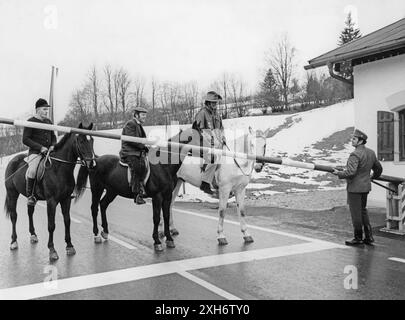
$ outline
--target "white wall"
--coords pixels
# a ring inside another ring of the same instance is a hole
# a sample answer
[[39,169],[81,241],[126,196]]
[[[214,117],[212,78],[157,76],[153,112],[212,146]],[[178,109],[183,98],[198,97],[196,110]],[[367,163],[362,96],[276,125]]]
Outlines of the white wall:
[[[387,98],[397,93],[405,90],[405,55],[401,55],[394,57],[385,59],[356,66],[354,70],[355,123],[355,126],[366,133],[369,137],[367,145],[377,153],[377,111],[391,111],[388,105]],[[405,162],[394,162],[382,162],[384,170],[383,174],[401,177],[405,177]],[[373,185],[373,189],[369,197],[372,202],[376,202],[385,206],[385,190],[377,186]],[[398,135],[395,135],[396,145],[398,142]],[[405,104],[404,100],[401,104]]]

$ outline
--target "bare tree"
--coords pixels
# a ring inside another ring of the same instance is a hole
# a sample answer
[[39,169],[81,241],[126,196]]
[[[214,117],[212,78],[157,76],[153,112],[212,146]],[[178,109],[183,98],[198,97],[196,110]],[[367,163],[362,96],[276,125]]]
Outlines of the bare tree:
[[130,92],[129,92],[131,81],[127,72],[122,67],[118,72],[117,80],[119,101],[121,108],[123,117],[125,118],[125,114],[126,114],[129,107],[128,103],[129,97]]
[[291,81],[294,72],[295,66],[294,62],[295,54],[295,49],[290,43],[287,35],[284,35],[282,38],[269,53],[268,56],[267,61],[274,75],[281,92],[280,92],[283,100],[284,108],[288,110],[288,94],[290,89]]
[[144,96],[145,80],[141,77],[139,76],[135,79],[134,84],[135,90],[133,93],[135,101],[135,105],[136,107],[143,106],[144,104],[144,99],[143,94]]
[[151,100],[152,106],[152,114],[153,120],[152,118],[152,123],[155,124],[155,114],[156,100],[159,88],[159,84],[157,82],[155,78],[152,78],[151,85],[152,92],[151,90],[152,97],[151,95],[152,101]]
[[88,83],[86,86],[89,95],[92,103],[92,108],[93,110],[96,123],[98,122],[99,118],[99,106],[98,99],[100,91],[100,87],[96,68],[94,65],[90,70],[88,78]]
[[116,118],[116,109],[117,109],[114,103],[114,88],[113,73],[112,69],[110,65],[106,65],[104,69],[105,80],[106,86],[106,102],[104,99],[103,103],[107,111],[110,115],[110,121],[113,127],[115,127],[117,119]]

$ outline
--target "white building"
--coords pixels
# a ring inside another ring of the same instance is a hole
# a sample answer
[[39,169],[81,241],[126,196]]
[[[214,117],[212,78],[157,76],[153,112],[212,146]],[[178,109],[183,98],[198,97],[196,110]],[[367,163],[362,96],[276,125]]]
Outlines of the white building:
[[[353,68],[354,97],[355,109],[355,126],[366,133],[369,137],[367,146],[376,151],[384,169],[383,174],[398,177],[405,178],[405,18],[394,23],[311,60],[305,69],[315,68],[328,65],[331,75],[336,77],[335,73],[343,63],[351,63]],[[385,190],[379,187],[374,186],[369,198],[385,205]]]

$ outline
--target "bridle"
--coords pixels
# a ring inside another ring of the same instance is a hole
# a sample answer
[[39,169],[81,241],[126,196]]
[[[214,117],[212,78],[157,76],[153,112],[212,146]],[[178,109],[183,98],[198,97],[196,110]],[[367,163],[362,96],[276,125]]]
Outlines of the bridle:
[[83,153],[78,142],[78,137],[76,134],[75,138],[75,142],[76,152],[80,160],[74,161],[74,162],[50,156],[51,151],[48,150],[48,151],[45,157],[45,164],[44,164],[46,169],[50,168],[52,165],[52,160],[63,163],[70,164],[79,164],[82,166],[87,166],[86,161],[95,161],[96,158],[94,154],[94,150],[92,153],[94,155],[90,158],[83,157]]

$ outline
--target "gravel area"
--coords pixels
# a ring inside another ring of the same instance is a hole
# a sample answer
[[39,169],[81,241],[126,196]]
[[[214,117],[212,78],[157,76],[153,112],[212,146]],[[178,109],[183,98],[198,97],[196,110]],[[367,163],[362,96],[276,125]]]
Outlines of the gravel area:
[[317,191],[283,193],[271,195],[261,195],[258,199],[253,196],[251,196],[245,200],[247,206],[256,207],[262,207],[266,206],[271,207],[287,208],[291,209],[315,211],[326,210],[347,205],[346,204],[346,190],[333,190],[323,191],[315,190]]

